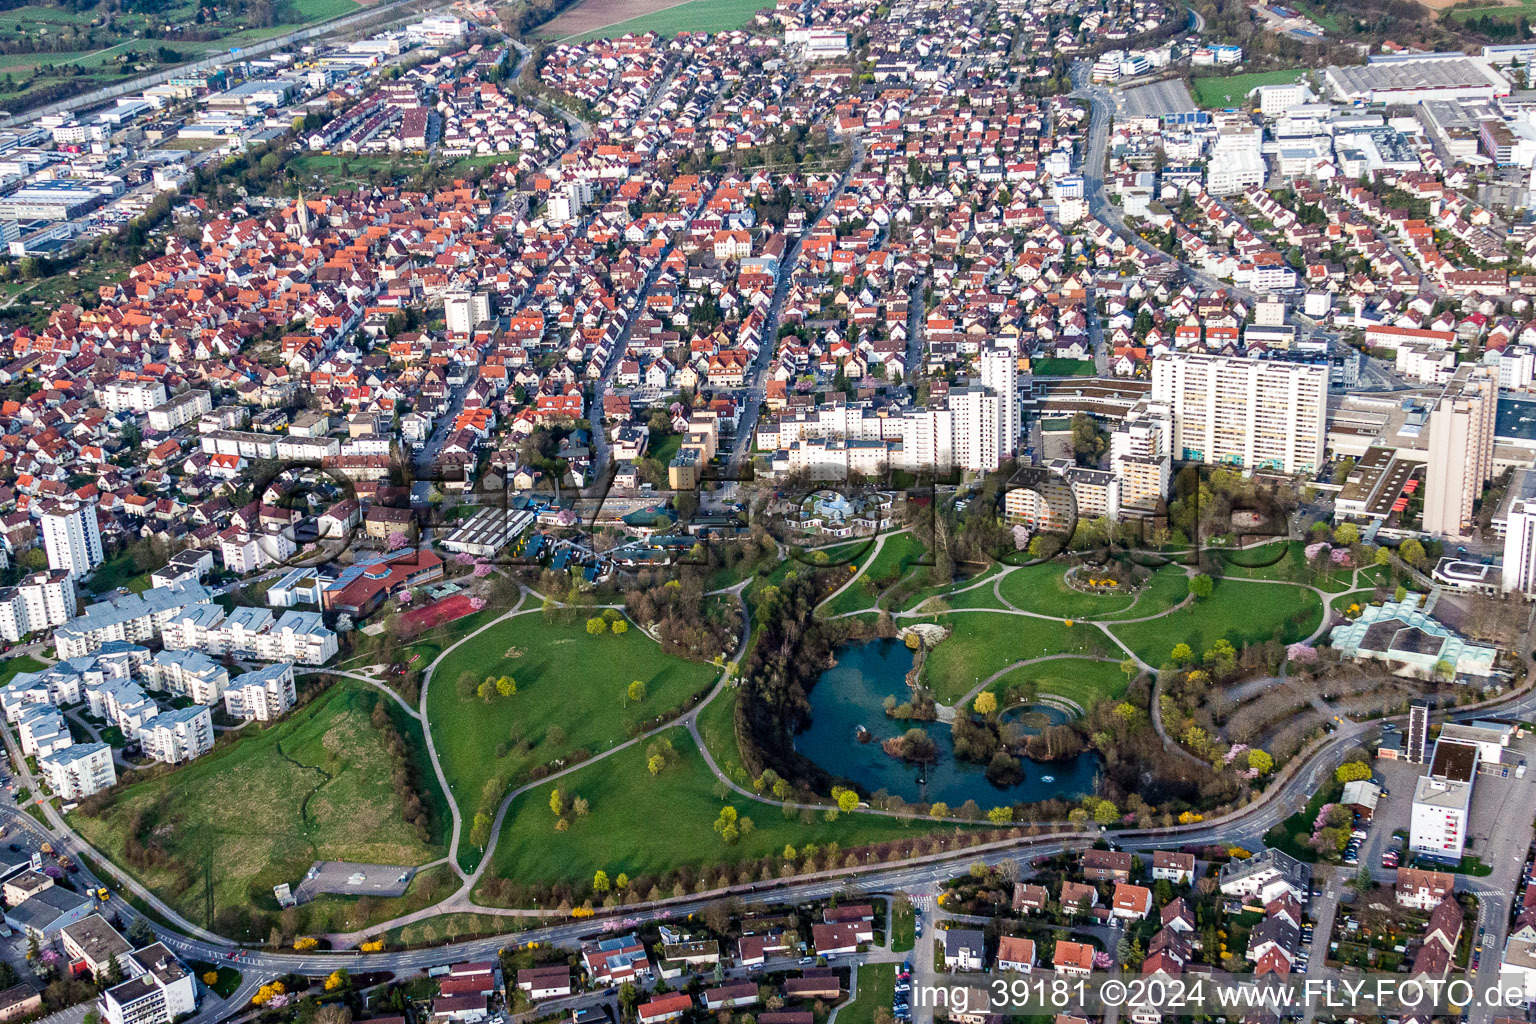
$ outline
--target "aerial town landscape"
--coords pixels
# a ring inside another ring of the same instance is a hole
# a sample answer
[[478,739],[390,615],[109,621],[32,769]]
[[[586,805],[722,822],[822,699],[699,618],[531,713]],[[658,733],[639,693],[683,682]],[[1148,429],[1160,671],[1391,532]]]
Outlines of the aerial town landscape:
[[1536,0],[209,0],[15,0],[0,9],[0,1024],[961,1024],[1204,1021],[1513,1024],[1536,1016],[1536,313]]

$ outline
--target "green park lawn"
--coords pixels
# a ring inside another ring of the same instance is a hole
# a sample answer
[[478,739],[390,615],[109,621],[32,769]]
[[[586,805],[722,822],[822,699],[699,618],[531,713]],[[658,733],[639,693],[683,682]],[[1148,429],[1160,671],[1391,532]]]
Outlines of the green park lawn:
[[938,701],[951,704],[981,681],[1016,661],[1059,654],[1103,654],[1111,657],[1118,653],[1097,629],[1083,625],[1067,626],[1063,623],[1023,616],[978,612],[957,612],[937,617],[936,621],[952,630],[951,635],[931,649],[924,667],[924,679]]
[[838,1024],[874,1024],[877,1009],[890,1009],[894,997],[895,979],[895,963],[861,965],[857,969],[857,998],[837,1011]]
[[1052,695],[1067,699],[1087,711],[1100,700],[1120,697],[1128,687],[1128,679],[1117,663],[1070,657],[1019,667],[1002,676],[989,688],[997,697],[1001,707],[1010,689],[1026,683],[1033,687],[1037,697]]
[[1331,599],[1330,606],[1334,611],[1343,613],[1352,605],[1357,604],[1363,608],[1375,599],[1375,589],[1370,589],[1347,592]]
[[1208,649],[1217,639],[1225,637],[1235,646],[1264,642],[1277,634],[1287,644],[1308,636],[1322,620],[1322,605],[1316,594],[1299,586],[1223,579],[1216,581],[1214,595],[1175,614],[1148,621],[1111,624],[1113,634],[1152,666],[1165,664],[1174,645],[1185,642],[1197,653]]
[[1001,608],[994,596],[990,585],[974,586],[985,580],[989,580],[1006,567],[996,562],[989,562],[983,567],[971,562],[962,567],[964,571],[971,571],[972,575],[949,584],[933,585],[920,589],[906,598],[896,610],[914,610],[931,598],[940,597],[952,607],[974,607]]
[[680,4],[611,25],[585,34],[576,39],[563,39],[564,42],[580,42],[602,38],[617,38],[626,34],[641,34],[653,31],[668,39],[682,32],[719,32],[733,30],[745,26],[757,11],[767,6],[762,0],[690,0]]
[[17,674],[24,672],[37,672],[48,666],[30,655],[22,654],[11,656],[0,662],[0,686],[8,685]]
[[836,615],[874,607],[879,593],[907,576],[923,558],[926,550],[922,542],[910,533],[899,533],[888,536],[879,550],[858,578],[840,594],[822,608],[827,615]]
[[1242,105],[1248,93],[1259,86],[1290,83],[1305,75],[1307,68],[1295,68],[1245,74],[1193,78],[1191,83],[1193,98],[1201,108],[1220,108]]
[[1107,614],[1099,617],[1108,620],[1120,620],[1137,619],[1161,614],[1175,608],[1188,597],[1188,580],[1183,566],[1175,564],[1160,567],[1154,571],[1150,579],[1139,592],[1135,604],[1123,612]]
[[705,747],[722,770],[739,784],[748,786],[750,779],[745,768],[735,730],[735,702],[740,691],[733,687],[727,687],[699,710],[696,723]]
[[1032,361],[1032,371],[1035,376],[1069,377],[1076,376],[1094,376],[1096,372],[1096,365],[1093,359],[1080,359],[1052,358],[1048,357]]
[[1065,582],[1065,573],[1068,567],[1064,561],[1053,560],[1043,563],[1017,568],[1006,576],[1000,586],[1001,595],[1018,609],[1073,619],[1097,618],[1129,609],[1135,602],[1135,595],[1127,593],[1093,594],[1075,590]]
[[[207,924],[205,869],[211,882],[213,910],[237,906],[276,909],[271,887],[280,882],[296,884],[313,861],[327,859],[414,866],[440,857],[449,817],[426,759],[419,725],[385,696],[362,684],[339,682],[276,724],[263,728],[250,726],[211,753],[168,774],[127,787],[95,818],[77,811],[70,819],[82,835],[192,920]],[[401,802],[391,783],[395,765],[369,718],[376,703],[381,701],[413,752],[420,787],[431,807],[432,830],[427,843],[402,819]],[[124,854],[136,821],[139,845],[164,852],[165,862],[143,868]]]
[[1225,551],[1215,549],[1221,566],[1220,575],[1232,579],[1245,579],[1278,580],[1304,585],[1316,586],[1325,591],[1336,593],[1349,589],[1353,575],[1353,569],[1331,569],[1322,573],[1314,573],[1307,562],[1305,554],[1306,543],[1298,540],[1277,541],[1246,549]]
[[[709,868],[777,854],[789,845],[838,843],[844,848],[911,835],[912,824],[881,816],[850,814],[828,823],[820,813],[786,818],[778,806],[728,791],[728,800],[716,795],[718,783],[687,731],[679,726],[660,735],[673,743],[674,759],[655,777],[647,769],[648,752],[655,739],[638,744],[515,798],[494,851],[490,874],[524,883],[569,882],[585,888],[597,872],[659,875],[680,867]],[[726,804],[754,822],[754,828],[733,845],[724,845],[712,825]],[[558,787],[568,804],[578,796],[587,800],[591,809],[585,818],[567,814],[568,830],[559,832],[550,805],[551,790]]]
[[[427,699],[428,717],[444,771],[466,820],[479,811],[493,812],[504,794],[534,767],[582,748],[595,755],[628,738],[631,729],[682,705],[692,695],[708,688],[719,674],[718,668],[672,656],[632,624],[625,634],[588,635],[583,619],[570,623],[550,622],[534,611],[499,622],[450,651],[434,671]],[[518,690],[512,697],[479,698],[474,691],[487,676],[511,675]],[[645,682],[646,698],[632,703],[625,692],[633,680]]]
[[891,947],[893,952],[909,952],[915,947],[915,914],[913,906],[906,898],[893,898]]

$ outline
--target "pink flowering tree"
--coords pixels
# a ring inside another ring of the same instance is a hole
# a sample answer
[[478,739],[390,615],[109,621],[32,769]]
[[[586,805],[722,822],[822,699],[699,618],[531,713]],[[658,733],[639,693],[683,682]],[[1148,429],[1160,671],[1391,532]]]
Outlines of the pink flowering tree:
[[388,545],[392,550],[404,547],[408,544],[408,538],[405,533],[398,531],[394,531],[389,534],[388,539]]
[[1305,643],[1298,642],[1287,646],[1287,660],[1300,664],[1316,664],[1319,659],[1319,654],[1315,648]]
[[476,563],[472,571],[473,578],[480,579],[487,577],[493,572],[493,568],[489,563],[481,561]]

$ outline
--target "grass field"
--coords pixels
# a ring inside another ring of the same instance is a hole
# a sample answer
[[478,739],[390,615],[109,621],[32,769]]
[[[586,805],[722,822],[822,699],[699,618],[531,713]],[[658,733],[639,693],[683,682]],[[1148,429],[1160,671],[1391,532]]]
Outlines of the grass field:
[[1095,629],[1082,625],[1067,626],[1062,623],[1016,615],[992,614],[981,612],[958,612],[938,617],[937,621],[953,630],[951,635],[931,650],[924,665],[924,679],[938,701],[950,704],[982,680],[1018,660],[1060,654],[1115,653],[1106,639]]
[[891,947],[893,952],[910,952],[915,946],[915,915],[913,905],[904,898],[897,898],[892,901],[893,908],[892,934]]
[[1276,541],[1256,547],[1226,552],[1220,556],[1221,566],[1220,575],[1233,579],[1259,579],[1280,580],[1300,584],[1316,586],[1323,590],[1337,593],[1349,589],[1353,575],[1353,569],[1334,569],[1321,573],[1314,573],[1307,562],[1305,552],[1306,544],[1301,541]]
[[1003,597],[1016,607],[1024,610],[1067,618],[1096,618],[1130,609],[1136,601],[1135,595],[1127,593],[1093,594],[1075,590],[1065,582],[1066,565],[1058,560],[1016,569],[1005,577],[999,588]]
[[1522,17],[1536,17],[1536,0],[1522,0],[1507,5],[1495,4],[1459,7],[1444,11],[1442,16],[1447,22],[1460,24],[1469,19],[1486,16],[1495,21],[1515,21]]
[[435,944],[471,935],[494,934],[518,930],[527,923],[523,920],[484,914],[456,913],[441,915],[395,929],[385,934],[390,944],[410,946]]
[[886,963],[864,965],[857,968],[857,998],[837,1011],[838,1024],[874,1024],[876,1010],[881,1008],[890,1009],[894,998],[895,976],[895,964]]
[[1095,361],[1091,359],[1078,360],[1048,357],[1034,360],[1031,365],[1032,373],[1037,376],[1071,377],[1076,376],[1093,376],[1097,373]]
[[875,607],[878,592],[906,577],[925,555],[926,547],[909,532],[888,536],[880,550],[857,580],[821,609],[827,614],[834,615]]
[[1330,605],[1333,610],[1342,613],[1352,605],[1357,604],[1363,607],[1371,603],[1375,597],[1375,589],[1346,592],[1331,599]]
[[[673,657],[633,625],[624,635],[588,635],[583,620],[568,624],[550,623],[537,611],[501,622],[458,647],[437,666],[429,692],[427,708],[439,757],[462,812],[469,816],[480,810],[492,810],[509,788],[535,766],[583,748],[594,755],[627,738],[629,728],[680,705],[691,695],[709,686],[719,673],[714,667]],[[483,701],[473,691],[487,676],[511,675],[517,682],[517,694]],[[633,679],[646,683],[646,698],[630,702],[625,692]]]
[[205,868],[211,881],[214,909],[244,905],[275,909],[271,887],[278,882],[297,883],[312,861],[323,858],[413,866],[439,857],[449,815],[441,806],[435,807],[432,842],[424,844],[400,816],[400,803],[391,783],[393,763],[369,719],[376,702],[383,701],[401,735],[417,749],[420,782],[439,803],[417,725],[391,701],[362,684],[338,683],[282,721],[258,732],[251,726],[233,742],[163,777],[126,788],[97,819],[76,813],[71,822],[89,841],[123,866],[131,821],[141,818],[139,842],[165,850],[169,864],[131,871],[177,909],[200,923],[205,921]]
[[[716,781],[687,731],[679,727],[661,734],[672,741],[677,758],[654,777],[646,768],[648,744],[637,744],[557,781],[525,793],[514,802],[494,852],[491,874],[527,883],[568,881],[585,887],[600,868],[614,878],[618,872],[660,874],[681,866],[712,867],[779,853],[788,844],[838,842],[843,848],[908,835],[912,826],[894,819],[850,814],[829,823],[820,815],[786,818],[777,806],[731,793],[726,801],[716,795]],[[550,791],[558,787],[568,800],[579,796],[589,801],[590,811],[586,818],[568,817],[569,830],[557,833],[550,805]],[[733,845],[725,845],[712,827],[721,809],[729,804],[756,826]]]
[[1111,624],[1111,631],[1143,659],[1154,666],[1165,663],[1174,645],[1186,641],[1197,654],[1209,648],[1218,638],[1226,637],[1237,648],[1246,643],[1265,642],[1277,633],[1287,644],[1307,636],[1321,622],[1322,606],[1315,592],[1291,585],[1222,579],[1216,582],[1214,595],[1170,616],[1149,621]]
[[1248,93],[1259,86],[1290,83],[1305,75],[1308,69],[1298,68],[1245,74],[1192,78],[1191,91],[1196,102],[1201,108],[1220,108],[1243,104]]
[[22,672],[36,672],[48,667],[42,662],[26,654],[22,654],[9,657],[0,662],[0,686],[8,685],[15,676]]
[[735,702],[739,691],[734,688],[726,688],[698,712],[697,725],[704,744],[721,770],[741,784],[746,786],[750,780],[745,769],[735,731]]
[[761,0],[690,0],[680,4],[584,33],[577,39],[564,39],[568,42],[584,41],[600,38],[614,38],[629,34],[640,34],[653,31],[668,38],[683,32],[720,32],[740,28],[747,24],[758,10],[772,6]]
[[989,688],[1002,703],[1010,689],[1026,682],[1032,683],[1038,696],[1055,695],[1071,701],[1086,711],[1101,699],[1120,697],[1128,687],[1128,679],[1116,663],[1077,658],[1063,658],[1058,660],[1020,667],[1004,675]]
[[86,583],[85,589],[94,594],[102,594],[120,587],[124,587],[137,594],[150,587],[150,574],[138,572],[132,552],[124,551],[100,564]]

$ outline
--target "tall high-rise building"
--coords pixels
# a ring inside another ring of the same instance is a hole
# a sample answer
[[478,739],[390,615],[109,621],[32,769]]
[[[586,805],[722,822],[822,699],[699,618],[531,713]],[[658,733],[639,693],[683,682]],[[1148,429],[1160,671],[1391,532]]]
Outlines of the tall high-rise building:
[[490,295],[479,292],[459,292],[448,295],[445,299],[446,330],[451,334],[469,334],[479,325],[488,321],[491,316]]
[[1503,509],[1505,520],[1504,546],[1502,566],[1502,589],[1506,592],[1516,591],[1528,595],[1536,593],[1536,470],[1518,468],[1512,474]]
[[1326,438],[1325,418],[1328,366],[1180,352],[1163,356],[1153,361],[1151,401],[1167,404],[1173,415],[1173,457],[1186,460],[1289,473],[1312,473],[1323,463]]
[[950,391],[948,402],[953,424],[953,451],[955,463],[964,470],[992,472],[1018,451],[1019,413],[1016,356],[1008,349],[988,349],[981,352],[980,383]]
[[1406,748],[1405,752],[1406,760],[1415,764],[1425,763],[1427,757],[1429,717],[1430,706],[1426,700],[1413,700],[1410,705]]
[[1119,482],[1120,511],[1132,515],[1153,513],[1167,493],[1171,479],[1172,417],[1166,406],[1142,400],[1112,430],[1110,441],[1110,467]]
[[1497,403],[1497,373],[1484,366],[1469,364],[1459,368],[1446,386],[1429,417],[1429,443],[1422,529],[1433,534],[1459,536],[1466,532],[1472,520],[1475,502],[1492,476]]
[[44,511],[41,522],[44,543],[50,568],[66,570],[75,579],[83,579],[104,561],[104,556],[95,507],[89,504],[57,505]]

